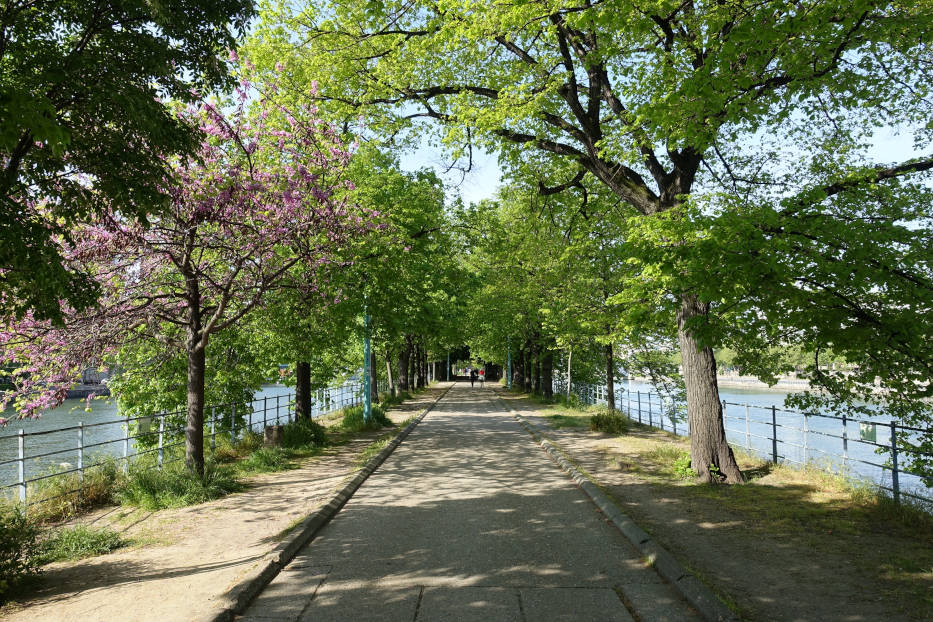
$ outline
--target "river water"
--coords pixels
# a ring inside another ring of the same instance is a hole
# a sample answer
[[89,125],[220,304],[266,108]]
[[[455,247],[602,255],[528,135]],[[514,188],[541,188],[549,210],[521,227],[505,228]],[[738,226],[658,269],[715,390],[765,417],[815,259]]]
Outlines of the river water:
[[[773,440],[776,431],[778,461],[800,465],[808,463],[823,469],[870,481],[889,490],[894,486],[891,465],[891,420],[882,412],[870,417],[861,416],[856,420],[804,414],[784,409],[784,401],[791,391],[723,386],[720,390],[720,399],[727,403],[724,412],[726,435],[730,443],[762,457],[773,458],[775,447]],[[648,397],[653,388],[645,383],[622,381],[617,386],[617,407],[638,420],[638,404],[641,397],[641,421],[683,435],[688,433],[686,420],[672,420],[667,414],[668,408],[655,393]],[[898,486],[901,492],[911,493],[933,501],[933,488],[926,487],[920,477],[904,471],[905,463],[903,455],[898,455]],[[898,427],[896,434],[906,433]]]
[[[783,407],[788,391],[720,387],[720,398],[726,401],[725,420],[728,441],[763,457],[773,457],[773,432],[777,430],[779,460],[799,464],[809,462],[821,467],[867,479],[888,488],[893,484],[890,463],[891,421],[882,414],[862,419],[863,423],[820,417],[785,411]],[[66,468],[77,463],[78,430],[74,428],[82,421],[86,426],[107,422],[84,429],[85,465],[94,454],[122,456],[124,429],[113,401],[93,400],[90,412],[85,411],[85,399],[72,399],[34,420],[16,421],[0,429],[0,494],[13,491],[8,486],[18,481],[18,428],[30,433],[59,430],[36,436],[26,436],[26,478],[31,478],[55,468]],[[642,383],[621,381],[617,386],[618,406],[638,419],[638,401],[640,392],[642,421],[682,434],[686,433],[686,421],[672,421],[667,414],[667,405],[661,404],[657,396],[647,397],[652,387]],[[261,429],[264,408],[268,420],[286,418],[288,410],[287,396],[293,389],[280,385],[267,385],[255,394],[253,428]],[[332,388],[330,397],[316,401],[313,416],[347,404],[353,397],[353,391]],[[933,500],[933,490],[924,486],[920,478],[902,471],[899,475],[899,488]],[[772,405],[775,409],[772,422]]]
[[[87,403],[85,399],[68,399],[60,406],[45,412],[38,419],[16,420],[0,429],[0,489],[0,494],[11,491],[7,486],[18,481],[18,432],[21,428],[27,435],[24,439],[26,478],[32,478],[56,468],[68,468],[78,462],[79,430],[75,427],[84,424],[84,464],[91,464],[91,459],[97,455],[122,456],[124,428],[114,400],[95,399],[90,402],[91,410],[85,410]],[[253,409],[261,411],[266,408],[269,420],[277,416],[284,421],[288,411],[288,400],[284,396],[294,392],[293,388],[280,385],[267,385],[255,394]],[[129,453],[133,454],[133,442],[129,441]],[[9,418],[13,413],[9,411],[2,413]],[[260,414],[253,426],[262,420]]]

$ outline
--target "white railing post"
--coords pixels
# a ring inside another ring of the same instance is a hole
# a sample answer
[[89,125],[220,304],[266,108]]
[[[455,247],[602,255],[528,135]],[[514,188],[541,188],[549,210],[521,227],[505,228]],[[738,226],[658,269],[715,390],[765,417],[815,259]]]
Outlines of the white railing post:
[[19,429],[18,434],[18,466],[19,488],[19,495],[20,501],[24,504],[26,503],[27,495],[27,491],[25,475],[25,436],[24,429]]
[[160,471],[163,465],[164,459],[164,434],[165,416],[163,413],[160,417],[159,429],[158,444],[157,465]]
[[842,436],[843,443],[844,461],[844,468],[848,468],[848,448],[847,425],[847,418],[845,413],[843,413],[842,418],[843,431]]
[[809,433],[809,424],[808,420],[809,418],[807,413],[803,413],[804,418],[803,443],[803,463],[804,465],[808,464],[809,460],[809,451],[808,447]]
[[128,472],[128,464],[129,460],[128,456],[129,436],[129,420],[127,419],[126,423],[122,426],[124,434],[123,441],[122,451],[123,455],[123,462],[122,471],[125,476]]
[[892,485],[894,501],[899,504],[900,500],[899,474],[898,455],[898,451],[896,437],[896,422],[891,420],[890,425],[891,430],[890,437],[891,449],[890,449],[892,465]]
[[78,477],[80,482],[83,482],[84,478],[83,457],[84,459],[84,426],[83,422],[78,422],[78,454],[77,461]]

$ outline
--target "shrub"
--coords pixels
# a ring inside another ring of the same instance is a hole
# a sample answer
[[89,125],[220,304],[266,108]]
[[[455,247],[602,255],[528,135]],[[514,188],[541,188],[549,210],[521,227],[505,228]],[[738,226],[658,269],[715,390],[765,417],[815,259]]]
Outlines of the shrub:
[[0,603],[26,578],[39,573],[39,559],[38,528],[34,519],[28,518],[22,507],[10,505],[0,501]]
[[215,448],[212,455],[216,462],[225,464],[234,462],[260,448],[263,446],[263,438],[262,434],[250,430],[246,430],[235,440],[231,440],[227,433],[217,436],[215,444]]
[[364,423],[363,416],[363,405],[346,408],[343,412],[343,417],[340,427],[351,432],[356,432],[369,429],[378,429],[386,426],[390,426],[394,425],[391,420],[387,417],[384,410],[380,405],[372,405],[372,417],[371,421],[368,425]]
[[590,429],[594,431],[600,431],[616,435],[624,433],[627,429],[628,425],[628,419],[619,412],[603,408],[593,413],[590,420]]
[[31,514],[40,521],[55,521],[74,516],[83,511],[113,502],[115,492],[120,486],[124,478],[121,467],[113,457],[92,456],[88,462],[97,465],[85,469],[83,480],[77,472],[47,478],[39,481],[29,495],[34,504]]
[[132,470],[126,484],[117,492],[117,496],[122,504],[136,506],[151,510],[192,505],[212,500],[244,488],[236,479],[230,467],[220,466],[212,460],[206,462],[203,478],[187,470],[183,464],[175,463],[165,466],[161,471],[154,469],[146,469]]
[[698,477],[698,472],[691,467],[691,455],[687,452],[682,452],[673,462],[674,473],[681,479],[688,480],[694,479]]
[[107,528],[95,529],[80,524],[73,527],[55,530],[42,544],[39,558],[42,564],[63,560],[75,560],[97,555],[105,554],[123,546],[125,543],[119,534]]
[[287,450],[279,447],[257,449],[238,464],[238,468],[244,472],[251,473],[272,472],[285,470],[292,467]]
[[312,446],[324,446],[328,443],[327,438],[326,429],[321,425],[310,419],[298,419],[284,426],[282,443],[285,448],[296,448]]

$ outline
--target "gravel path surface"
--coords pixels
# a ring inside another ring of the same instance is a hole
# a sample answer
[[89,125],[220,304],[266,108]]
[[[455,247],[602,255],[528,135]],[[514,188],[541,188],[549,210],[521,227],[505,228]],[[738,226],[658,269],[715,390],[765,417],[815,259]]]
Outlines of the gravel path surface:
[[480,620],[487,622],[498,620],[633,620],[633,615],[642,620],[696,620],[699,616],[643,561],[635,550],[502,407],[490,391],[462,383],[455,387],[358,491],[335,518],[254,601],[242,620]]

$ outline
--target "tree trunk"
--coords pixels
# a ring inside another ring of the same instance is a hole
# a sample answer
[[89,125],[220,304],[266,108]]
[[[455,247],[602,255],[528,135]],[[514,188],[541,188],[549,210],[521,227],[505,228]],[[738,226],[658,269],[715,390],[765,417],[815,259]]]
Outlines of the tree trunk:
[[524,350],[519,349],[512,362],[513,369],[512,370],[512,376],[511,381],[513,388],[520,388],[523,386],[524,378]]
[[607,406],[611,410],[615,410],[614,377],[614,365],[613,348],[612,344],[605,345],[606,367]]
[[424,379],[424,383],[426,387],[430,384],[429,364],[428,360],[428,356],[426,346],[425,344],[422,349],[422,374]]
[[685,327],[691,319],[705,315],[708,311],[708,304],[700,304],[695,295],[683,295],[677,318],[679,340],[686,388],[691,445],[691,464],[703,482],[743,483],[743,477],[725,435],[722,407],[719,397],[714,354],[710,347],[700,347],[697,341]]
[[408,386],[412,389],[416,388],[415,368],[418,355],[417,345],[411,336],[406,336],[406,340],[409,344],[410,352],[408,361],[409,361],[406,371],[408,382]]
[[524,377],[523,382],[523,390],[530,392],[533,390],[533,358],[531,348],[530,346],[525,349],[524,355],[523,372]]
[[568,348],[567,374],[566,375],[566,398],[569,405],[572,384],[571,375],[572,348]]
[[412,346],[408,337],[406,336],[405,343],[401,350],[399,357],[399,391],[404,392],[409,391],[410,387],[409,382],[409,377],[408,372]]
[[185,435],[185,461],[187,469],[203,477],[204,471],[204,400],[206,356],[205,348],[200,342],[200,330],[189,330],[187,342],[187,409]]
[[311,419],[311,398],[310,375],[310,363],[299,361],[296,365],[296,396],[295,413],[296,419]]
[[379,403],[378,383],[377,364],[377,358],[375,348],[371,346],[370,351],[370,361],[371,383],[371,396],[372,403]]
[[535,347],[533,381],[533,392],[536,394],[540,394],[542,390],[541,381],[541,360],[542,356],[540,347]]
[[418,388],[424,388],[426,384],[425,377],[425,366],[424,362],[425,358],[425,350],[422,344],[420,342],[417,346],[416,370],[417,384]]
[[391,397],[395,397],[397,393],[391,365],[391,356],[388,348],[387,347],[385,359],[387,375],[387,379],[390,393]]
[[544,397],[549,399],[553,397],[553,351],[549,349],[543,354],[542,361],[542,392]]

